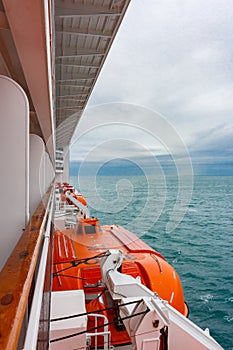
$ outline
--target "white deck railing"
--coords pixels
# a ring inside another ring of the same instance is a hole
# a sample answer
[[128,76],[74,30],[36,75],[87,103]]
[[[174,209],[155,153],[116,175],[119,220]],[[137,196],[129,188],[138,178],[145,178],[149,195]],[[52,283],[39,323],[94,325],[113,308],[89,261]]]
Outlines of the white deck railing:
[[[94,349],[97,350],[98,348],[98,339],[101,335],[104,339],[104,344],[103,349],[106,350],[112,349],[112,347],[110,345],[110,332],[108,329],[108,320],[106,316],[101,314],[88,314],[88,317],[94,317],[95,319],[94,325],[95,329],[96,327],[95,332],[91,333],[86,333],[87,341],[88,344],[88,340],[89,338],[89,343],[91,343],[91,338],[94,338]],[[102,319],[100,318],[104,319],[104,325],[103,323],[104,330],[103,332],[99,332],[97,326],[98,328],[98,319]]]
[[41,256],[38,270],[32,304],[30,312],[29,321],[28,323],[24,346],[24,350],[33,350],[37,348],[37,343],[39,326],[41,309],[42,302],[43,296],[43,292],[45,277],[46,267],[50,241],[51,228],[53,212],[54,204],[53,191],[50,198],[50,205],[48,211],[48,217],[44,235],[44,239],[43,244]]

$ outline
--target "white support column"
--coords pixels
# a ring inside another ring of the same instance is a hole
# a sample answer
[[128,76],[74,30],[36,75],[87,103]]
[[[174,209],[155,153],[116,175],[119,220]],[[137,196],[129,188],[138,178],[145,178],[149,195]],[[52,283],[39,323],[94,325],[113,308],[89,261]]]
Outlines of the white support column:
[[1,189],[0,214],[1,229],[0,234],[0,269],[2,268],[22,233],[29,219],[29,168],[28,164],[29,160],[29,107],[27,97],[22,88],[16,82],[9,78],[4,76],[0,76],[0,114],[1,118],[0,139],[0,161],[1,165],[0,169]]
[[39,204],[45,192],[45,148],[43,140],[39,136],[34,134],[30,134],[30,177],[29,184],[30,192],[29,201],[30,215],[31,217]]

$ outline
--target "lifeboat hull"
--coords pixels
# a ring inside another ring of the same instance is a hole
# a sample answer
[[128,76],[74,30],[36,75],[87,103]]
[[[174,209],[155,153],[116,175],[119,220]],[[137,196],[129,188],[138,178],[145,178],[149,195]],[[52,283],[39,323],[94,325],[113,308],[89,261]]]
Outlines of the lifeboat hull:
[[[78,227],[74,229],[69,229],[61,231],[56,231],[54,238],[53,290],[54,291],[75,290],[80,289],[84,290],[86,298],[86,308],[88,312],[105,309],[102,313],[106,315],[110,324],[112,345],[116,345],[125,344],[130,342],[128,335],[120,321],[113,305],[110,301],[108,295],[105,291],[105,287],[101,281],[100,263],[101,259],[106,253],[108,249],[120,249],[123,253],[124,258],[121,268],[121,272],[132,276],[140,278],[142,283],[157,294],[185,316],[189,313],[184,300],[183,292],[180,280],[178,275],[174,269],[165,259],[161,254],[154,250],[132,233],[119,226],[104,226],[100,228],[96,219],[86,219],[79,222]],[[87,328],[91,328],[91,319]]]

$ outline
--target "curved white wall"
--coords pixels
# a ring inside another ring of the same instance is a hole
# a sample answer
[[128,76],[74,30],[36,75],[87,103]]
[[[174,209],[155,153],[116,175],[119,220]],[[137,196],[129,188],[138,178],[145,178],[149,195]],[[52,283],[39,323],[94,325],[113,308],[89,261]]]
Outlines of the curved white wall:
[[30,134],[30,166],[29,177],[30,181],[29,182],[30,185],[29,198],[30,215],[31,217],[39,204],[43,196],[47,190],[51,183],[54,177],[54,170],[48,154],[45,150],[45,146],[43,141],[38,135],[34,134]]
[[29,217],[29,193],[28,189],[29,183],[28,165],[29,157],[29,107],[27,97],[22,88],[10,78],[4,76],[0,76],[0,121],[1,125],[0,132],[0,160],[1,164],[0,169],[1,191],[0,210],[0,220],[1,224],[0,239],[0,269],[2,268],[11,252],[15,246],[25,227]]
[[39,136],[35,134],[30,134],[30,158],[29,185],[30,192],[29,199],[30,217],[31,217],[39,204],[45,192],[45,148],[43,140]]
[[46,192],[48,188],[53,180],[55,176],[55,174],[54,169],[49,156],[47,152],[45,154],[45,190]]

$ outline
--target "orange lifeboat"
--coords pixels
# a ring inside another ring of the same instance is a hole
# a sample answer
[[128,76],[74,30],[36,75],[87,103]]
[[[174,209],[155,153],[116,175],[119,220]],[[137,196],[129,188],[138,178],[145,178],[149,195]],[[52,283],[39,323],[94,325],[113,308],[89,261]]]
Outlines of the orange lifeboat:
[[77,199],[79,202],[85,206],[87,206],[87,202],[85,198],[80,194],[73,194],[73,197]]
[[75,191],[74,187],[69,185],[70,186],[65,186],[64,188],[64,192],[65,194],[68,190],[71,194],[72,193]]
[[[67,198],[67,202],[70,204],[74,204],[75,206],[79,206],[76,201],[78,201],[82,206],[87,207],[87,202],[85,198],[85,197],[80,194],[74,192],[76,191],[74,189],[71,185],[70,187],[66,187],[64,190],[65,195],[66,193]],[[72,197],[75,200],[73,201],[72,202]],[[68,193],[68,197],[67,195]]]
[[[144,242],[132,233],[117,225],[100,227],[97,218],[86,218],[79,221],[76,228],[56,232],[54,238],[53,290],[56,291],[81,289],[85,291],[87,307],[88,312],[99,303],[106,308],[110,308],[107,312],[108,321],[114,323],[109,327],[111,328],[112,340],[113,345],[121,344],[125,344],[129,339],[125,330],[119,330],[113,321],[118,317],[113,305],[109,303],[109,299],[105,291],[105,287],[101,281],[100,261],[108,249],[120,249],[123,253],[124,258],[121,268],[121,272],[135,277],[140,277],[142,283],[150,289],[155,292],[185,316],[188,314],[188,309],[185,303],[182,287],[179,277],[174,269],[165,259],[162,255],[150,247]],[[94,300],[101,295],[101,300]]]

